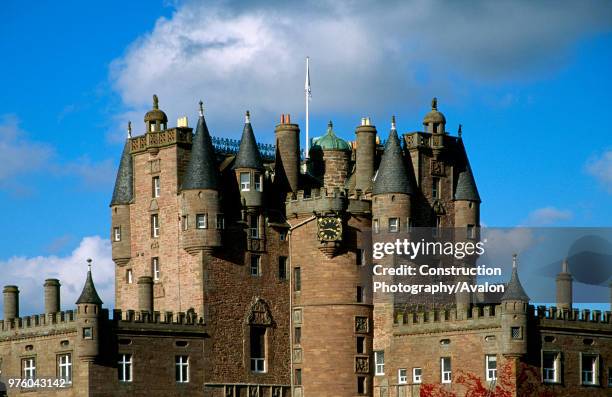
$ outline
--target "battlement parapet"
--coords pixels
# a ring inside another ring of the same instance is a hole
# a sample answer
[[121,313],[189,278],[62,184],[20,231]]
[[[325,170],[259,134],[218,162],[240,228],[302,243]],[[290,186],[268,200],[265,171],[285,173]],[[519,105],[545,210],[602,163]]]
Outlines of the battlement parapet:
[[314,213],[321,214],[336,212],[348,211],[352,213],[371,213],[371,202],[365,199],[365,196],[360,193],[349,198],[349,193],[347,189],[341,189],[337,187],[333,189],[317,188],[310,191],[299,190],[295,193],[288,193],[286,200],[286,213],[295,215],[302,214],[310,214]]
[[193,136],[191,128],[185,127],[177,127],[161,131],[149,132],[143,135],[130,138],[130,143],[131,153],[137,153],[152,149],[157,149],[175,144],[184,144],[191,145]]
[[49,314],[39,314],[21,317],[9,320],[0,320],[0,339],[32,333],[48,332],[51,328],[59,331],[74,327],[76,319],[76,313],[73,309]]
[[116,308],[113,312],[113,316],[112,320],[118,327],[123,328],[133,326],[141,327],[146,326],[154,326],[171,327],[175,328],[178,327],[182,328],[189,327],[206,327],[204,319],[193,312],[182,312],[174,313],[169,311],[162,313],[158,311],[148,312],[150,311],[142,311],[128,310],[124,312]]
[[554,306],[536,306],[530,305],[528,311],[529,318],[538,322],[542,325],[557,326],[562,326],[565,324],[569,326],[574,326],[577,324],[598,326],[602,326],[612,328],[612,312],[608,311],[602,312],[601,310],[577,309],[570,310],[558,308]]
[[394,328],[396,334],[415,333],[444,332],[457,330],[470,329],[495,328],[501,327],[501,305],[488,305],[486,306],[478,306],[463,310],[455,308],[437,309],[426,311],[413,310],[397,311],[394,318]]

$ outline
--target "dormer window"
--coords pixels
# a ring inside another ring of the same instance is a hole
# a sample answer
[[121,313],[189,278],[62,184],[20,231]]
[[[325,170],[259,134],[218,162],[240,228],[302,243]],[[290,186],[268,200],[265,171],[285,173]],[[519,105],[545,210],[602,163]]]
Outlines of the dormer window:
[[240,187],[241,191],[250,191],[250,173],[248,172],[241,172],[240,175]]

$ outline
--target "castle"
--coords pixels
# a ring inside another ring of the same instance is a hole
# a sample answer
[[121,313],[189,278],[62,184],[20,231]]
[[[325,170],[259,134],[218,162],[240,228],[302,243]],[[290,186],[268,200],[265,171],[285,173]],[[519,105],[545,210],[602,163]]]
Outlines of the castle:
[[[195,134],[183,119],[172,129],[155,95],[153,107],[144,117],[144,134],[133,137],[130,124],[110,205],[112,253],[115,269],[115,309],[110,314],[96,292],[91,267],[75,310],[60,310],[60,280],[48,279],[44,283],[45,314],[20,317],[18,286],[4,286],[4,317],[0,324],[0,378],[9,396],[31,393],[62,396],[359,397],[461,396],[479,386],[482,395],[541,396],[609,396],[612,389],[612,314],[572,308],[572,278],[566,267],[557,277],[557,306],[534,308],[520,283],[516,258],[510,280],[497,302],[488,305],[469,295],[459,293],[454,301],[411,306],[399,295],[373,293],[372,244],[419,228],[462,231],[461,239],[478,239],[481,201],[460,133],[452,137],[434,99],[420,131],[398,134],[394,119],[384,146],[370,118],[362,118],[352,143],[337,137],[331,121],[325,134],[312,140],[312,149],[302,158],[299,126],[284,114],[275,129],[275,145],[257,143],[248,111],[240,143],[210,135],[201,103]],[[47,387],[44,383],[62,380],[61,387]],[[24,381],[17,388],[9,383],[14,377]],[[396,258],[389,256],[380,261],[392,263]]]

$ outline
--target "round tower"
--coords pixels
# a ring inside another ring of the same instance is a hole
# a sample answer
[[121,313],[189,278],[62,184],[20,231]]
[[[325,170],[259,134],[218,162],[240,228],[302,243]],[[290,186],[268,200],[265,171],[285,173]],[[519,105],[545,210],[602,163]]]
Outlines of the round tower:
[[60,311],[60,283],[58,279],[46,279],[44,285],[44,290],[45,314],[52,314]]
[[130,205],[133,200],[133,162],[130,145],[131,135],[131,122],[128,122],[127,139],[121,157],[114,188],[113,194],[110,205],[111,209],[111,229],[112,259],[118,266],[122,266],[128,263],[131,258],[131,254]]
[[143,312],[153,313],[154,307],[153,282],[153,278],[149,276],[141,276],[138,280],[138,298],[139,310]]
[[502,336],[502,352],[505,356],[512,357],[518,357],[527,353],[527,315],[529,299],[523,288],[518,275],[517,254],[513,255],[512,273],[510,281],[506,285],[504,294],[501,299],[501,314]]
[[200,114],[192,145],[190,157],[183,180],[180,197],[182,224],[181,240],[183,248],[192,254],[203,251],[210,251],[217,247],[221,246],[221,230],[224,223],[218,188],[218,172],[216,158],[211,137],[204,118],[203,104],[200,100]]
[[361,125],[357,127],[355,132],[356,136],[356,178],[355,189],[364,192],[369,192],[372,188],[372,179],[374,175],[376,140],[377,131],[375,126],[370,124],[370,118],[362,118]]
[[281,122],[275,127],[276,147],[275,182],[284,193],[291,192],[297,192],[300,167],[300,147],[299,140],[300,131],[297,124],[291,124],[290,115],[281,115]]
[[569,272],[569,268],[568,263],[566,258],[562,263],[562,268],[561,272],[557,275],[556,280],[556,305],[559,310],[572,310],[573,290],[573,277]]
[[8,285],[3,288],[4,304],[4,320],[8,321],[19,317],[19,290],[17,286],[13,285]]
[[92,278],[91,267],[91,259],[88,259],[88,271],[86,280],[81,294],[76,302],[77,306],[77,324],[78,330],[76,348],[78,357],[83,361],[94,361],[99,354],[100,348],[100,318],[102,306],[102,302],[97,292]]
[[311,150],[311,156],[315,170],[315,176],[323,178],[323,185],[329,193],[335,188],[344,189],[349,170],[349,165],[352,147],[345,141],[337,136],[333,130],[333,123],[329,121],[326,134],[314,140]]
[[233,166],[240,192],[241,200],[248,208],[261,207],[263,203],[264,177],[264,167],[251,124],[249,111],[247,111],[245,117],[245,123],[238,153]]

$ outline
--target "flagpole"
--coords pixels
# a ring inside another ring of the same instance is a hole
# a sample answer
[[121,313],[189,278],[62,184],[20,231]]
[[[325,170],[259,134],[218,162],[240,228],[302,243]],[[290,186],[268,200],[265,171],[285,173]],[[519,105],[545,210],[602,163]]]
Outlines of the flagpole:
[[306,70],[305,93],[305,102],[306,110],[305,108],[306,114],[305,118],[306,134],[305,157],[307,160],[309,156],[309,111],[310,89],[309,66],[309,57],[306,57]]

